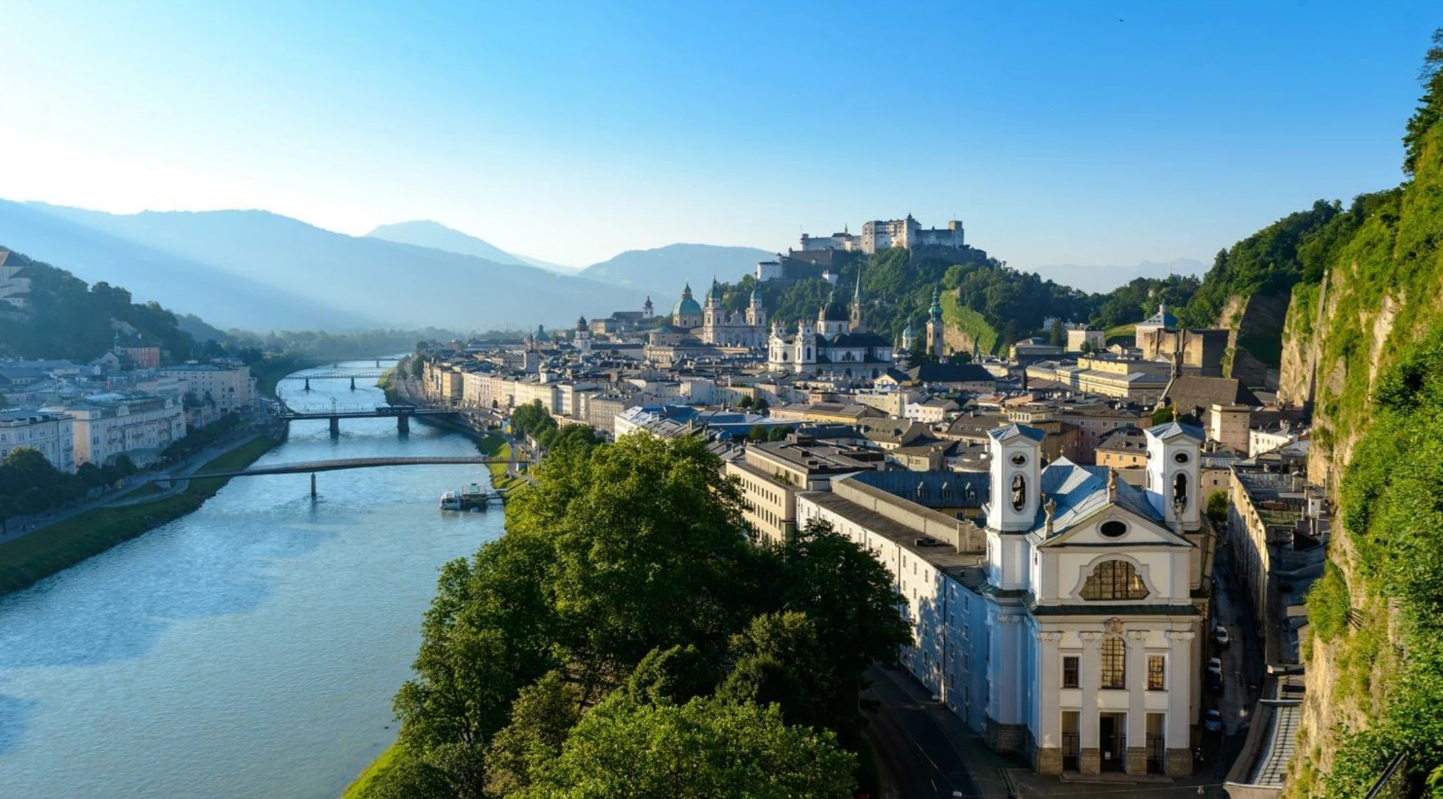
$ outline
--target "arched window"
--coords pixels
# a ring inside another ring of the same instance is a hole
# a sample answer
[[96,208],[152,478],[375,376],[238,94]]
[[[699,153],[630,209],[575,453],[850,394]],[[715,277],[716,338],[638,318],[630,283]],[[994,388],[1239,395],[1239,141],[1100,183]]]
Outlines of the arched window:
[[1101,688],[1106,689],[1126,689],[1126,645],[1122,638],[1117,636],[1109,636],[1103,639],[1100,652],[1101,668]]
[[1011,504],[1015,511],[1021,512],[1026,507],[1026,495],[1025,478],[1020,472],[1014,474],[1011,489]]
[[1180,472],[1175,475],[1173,501],[1174,505],[1186,507],[1188,503],[1188,476],[1186,472]]
[[1131,563],[1121,560],[1107,560],[1097,565],[1085,581],[1081,591],[1082,598],[1086,600],[1133,600],[1145,598],[1148,592],[1142,580]]

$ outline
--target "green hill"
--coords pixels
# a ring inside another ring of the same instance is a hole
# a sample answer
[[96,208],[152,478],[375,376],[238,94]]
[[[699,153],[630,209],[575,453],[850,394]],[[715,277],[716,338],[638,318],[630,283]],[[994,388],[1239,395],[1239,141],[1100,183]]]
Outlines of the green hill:
[[[31,259],[20,253],[10,252],[5,262],[7,266],[24,266],[31,281],[28,310],[18,312],[1,305],[6,311],[0,314],[0,357],[60,358],[86,362],[110,350],[118,339],[128,346],[158,346],[168,362],[189,359],[195,343],[190,334],[181,329],[182,320],[157,303],[135,303],[126,289],[103,282],[88,285],[67,271]],[[210,329],[198,320],[192,320],[185,323],[198,329]]]

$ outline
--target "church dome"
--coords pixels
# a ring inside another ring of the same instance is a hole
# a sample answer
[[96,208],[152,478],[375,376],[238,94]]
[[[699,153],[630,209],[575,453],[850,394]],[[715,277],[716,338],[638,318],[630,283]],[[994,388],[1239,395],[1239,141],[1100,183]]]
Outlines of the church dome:
[[835,289],[829,298],[829,300],[818,313],[818,322],[845,322],[849,321],[849,315],[846,308],[836,300]]
[[699,303],[693,297],[692,292],[688,283],[685,287],[681,298],[676,304],[672,311],[672,315],[685,317],[690,316],[700,316],[702,313],[702,309]]

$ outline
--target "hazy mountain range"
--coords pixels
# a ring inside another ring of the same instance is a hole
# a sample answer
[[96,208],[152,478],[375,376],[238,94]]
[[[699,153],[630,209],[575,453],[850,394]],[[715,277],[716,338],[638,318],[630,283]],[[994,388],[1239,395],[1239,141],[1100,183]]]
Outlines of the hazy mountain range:
[[478,257],[496,263],[535,267],[562,274],[573,275],[580,272],[581,268],[561,265],[507,252],[477,237],[466,234],[430,220],[416,220],[379,226],[366,235],[369,237]]
[[1181,258],[1166,262],[1156,262],[1146,261],[1131,267],[1115,265],[1054,265],[1037,267],[1034,271],[1046,279],[1089,292],[1109,292],[1137,278],[1163,278],[1174,275],[1202,277],[1210,266],[1198,260],[1187,258]]
[[[682,280],[716,272],[726,280],[750,271],[757,257],[738,255],[747,249],[684,245],[626,254],[593,268],[600,277],[556,274],[478,239],[427,221],[383,226],[369,236],[355,237],[324,230],[297,220],[263,211],[155,212],[121,215],[35,203],[0,202],[0,245],[71,271],[88,282],[104,281],[128,288],[138,301],[156,300],[180,314],[193,313],[218,326],[254,329],[340,329],[432,326],[473,329],[571,325],[579,315],[604,315],[616,310],[639,309],[648,291],[679,294]],[[628,259],[641,259],[636,267],[627,267]],[[667,306],[669,295],[656,302]]]
[[754,271],[757,262],[775,258],[775,253],[756,248],[697,244],[674,244],[654,249],[625,251],[609,260],[587,267],[579,276],[646,291],[652,295],[658,306],[668,305],[680,295],[684,284],[689,280],[699,297],[714,277],[725,282],[734,282],[743,275]]

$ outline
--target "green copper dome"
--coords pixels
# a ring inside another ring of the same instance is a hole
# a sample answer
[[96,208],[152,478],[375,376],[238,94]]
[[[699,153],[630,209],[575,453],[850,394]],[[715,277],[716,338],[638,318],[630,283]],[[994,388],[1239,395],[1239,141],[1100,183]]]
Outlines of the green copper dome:
[[688,282],[684,289],[681,299],[677,302],[672,311],[672,315],[685,317],[690,316],[699,316],[703,313],[700,305],[694,298]]

